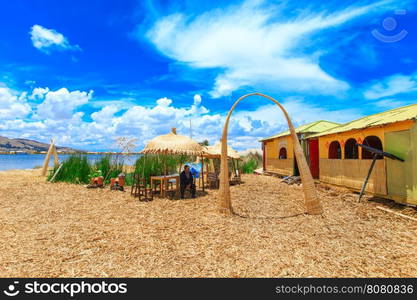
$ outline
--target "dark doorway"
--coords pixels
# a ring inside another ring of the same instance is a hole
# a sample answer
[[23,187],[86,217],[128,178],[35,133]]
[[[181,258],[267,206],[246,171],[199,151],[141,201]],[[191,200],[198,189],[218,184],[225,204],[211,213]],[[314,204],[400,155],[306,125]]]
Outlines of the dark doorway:
[[287,159],[287,151],[285,147],[282,147],[279,152],[279,159]]
[[310,168],[313,178],[319,178],[319,148],[318,139],[310,139],[308,144],[309,146]]
[[294,176],[298,176],[300,175],[298,167],[297,160],[295,156],[295,152],[294,155],[294,159],[293,157],[294,163]]

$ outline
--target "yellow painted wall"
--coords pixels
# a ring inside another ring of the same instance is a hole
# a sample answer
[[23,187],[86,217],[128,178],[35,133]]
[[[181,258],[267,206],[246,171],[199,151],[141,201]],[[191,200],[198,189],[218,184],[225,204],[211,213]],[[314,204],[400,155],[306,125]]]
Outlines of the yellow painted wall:
[[[407,194],[406,198],[391,194],[389,190],[390,183],[388,181],[388,195],[380,195],[383,197],[389,198],[398,202],[413,204],[417,204],[417,159],[414,159],[414,153],[417,152],[417,123],[415,124],[413,120],[409,120],[376,127],[350,131],[319,137],[319,155],[322,160],[328,158],[328,146],[331,142],[336,140],[340,142],[342,153],[342,159],[344,159],[344,143],[350,138],[363,141],[366,137],[371,135],[379,137],[382,143],[384,152],[386,150],[387,146],[385,142],[385,134],[391,132],[396,132],[410,130],[410,143],[411,143],[409,152],[405,158],[408,165],[401,166],[401,169],[405,167],[407,175],[407,182],[406,184]],[[389,176],[387,176],[389,180],[396,180]],[[361,151],[359,151],[359,158],[361,158]]]
[[[344,159],[344,143],[350,138],[354,138],[358,141],[359,140],[363,141],[367,136],[373,135],[379,137],[385,150],[385,143],[384,141],[385,133],[394,131],[407,130],[411,128],[415,122],[411,120],[406,121],[398,122],[381,126],[361,129],[357,129],[339,133],[319,137],[319,158],[328,158],[328,146],[331,142],[336,140],[340,142],[342,153],[342,159]],[[361,158],[361,151],[359,151],[359,158]]]
[[283,136],[285,137],[281,137],[270,140],[263,142],[265,143],[266,155],[267,158],[278,158],[279,151],[282,147],[286,147],[287,153],[287,158],[294,158],[293,142],[292,141],[291,136]]

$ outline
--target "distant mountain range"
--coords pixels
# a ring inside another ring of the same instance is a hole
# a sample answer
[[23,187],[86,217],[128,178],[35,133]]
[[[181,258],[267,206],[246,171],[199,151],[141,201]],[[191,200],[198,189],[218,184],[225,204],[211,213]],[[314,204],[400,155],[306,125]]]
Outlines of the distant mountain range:
[[[36,141],[27,139],[12,139],[0,136],[0,152],[24,152],[28,153],[33,152],[40,152],[47,151],[49,147],[49,144]],[[81,152],[81,151],[67,147],[62,147],[56,146],[57,151],[62,152],[74,153],[75,152]]]

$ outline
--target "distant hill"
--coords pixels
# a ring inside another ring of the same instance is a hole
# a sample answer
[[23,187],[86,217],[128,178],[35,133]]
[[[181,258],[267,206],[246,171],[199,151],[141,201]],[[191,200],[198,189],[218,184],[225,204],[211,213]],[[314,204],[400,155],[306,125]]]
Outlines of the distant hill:
[[[13,151],[24,152],[38,152],[47,151],[49,147],[49,144],[36,141],[27,139],[11,139],[4,137],[0,136],[0,152],[9,152]],[[82,152],[68,147],[62,147],[56,146],[57,151],[64,152],[72,153],[77,152]]]

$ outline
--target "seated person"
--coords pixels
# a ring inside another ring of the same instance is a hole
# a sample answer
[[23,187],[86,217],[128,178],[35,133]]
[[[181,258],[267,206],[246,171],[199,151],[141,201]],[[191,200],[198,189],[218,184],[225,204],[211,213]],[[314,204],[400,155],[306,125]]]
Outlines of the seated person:
[[186,188],[188,188],[190,189],[192,198],[195,198],[196,188],[195,184],[194,183],[193,177],[190,171],[190,167],[187,165],[184,166],[184,171],[181,172],[180,177],[180,188],[181,198],[184,198],[184,193]]

